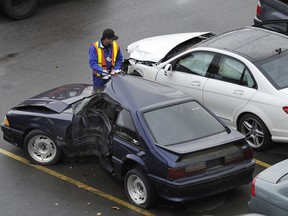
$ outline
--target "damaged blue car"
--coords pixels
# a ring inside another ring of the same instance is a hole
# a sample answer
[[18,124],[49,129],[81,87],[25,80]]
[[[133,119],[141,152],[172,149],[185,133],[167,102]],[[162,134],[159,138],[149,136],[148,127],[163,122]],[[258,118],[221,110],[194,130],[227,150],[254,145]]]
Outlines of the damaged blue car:
[[136,205],[145,208],[151,207],[157,203],[157,196],[173,201],[182,202],[209,196],[235,188],[251,182],[255,164],[252,151],[242,134],[226,126],[212,113],[193,98],[180,91],[164,85],[132,76],[114,76],[103,90],[93,94],[93,86],[86,84],[71,84],[59,87],[40,94],[27,100],[9,110],[1,126],[6,141],[25,150],[32,161],[37,164],[50,165],[57,163],[63,154],[67,157],[94,155],[99,156],[101,164],[118,179],[123,181],[126,193],[130,201]]

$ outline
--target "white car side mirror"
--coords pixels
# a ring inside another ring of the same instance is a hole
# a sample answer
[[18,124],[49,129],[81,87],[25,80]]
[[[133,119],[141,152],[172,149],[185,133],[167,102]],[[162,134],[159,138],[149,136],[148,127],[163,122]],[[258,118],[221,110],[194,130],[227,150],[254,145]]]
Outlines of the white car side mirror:
[[172,73],[172,65],[171,64],[167,64],[164,68],[164,72],[165,76],[170,76]]

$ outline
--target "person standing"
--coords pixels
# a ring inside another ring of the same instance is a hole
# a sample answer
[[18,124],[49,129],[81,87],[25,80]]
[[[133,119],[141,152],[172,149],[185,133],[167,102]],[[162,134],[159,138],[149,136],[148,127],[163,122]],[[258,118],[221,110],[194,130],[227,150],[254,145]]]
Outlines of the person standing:
[[93,72],[92,74],[93,78],[93,84],[94,90],[104,87],[108,80],[102,78],[109,74],[115,70],[120,70],[123,60],[123,56],[121,52],[120,47],[116,41],[119,37],[116,35],[112,29],[105,29],[102,34],[101,39],[92,44],[89,49],[89,64]]

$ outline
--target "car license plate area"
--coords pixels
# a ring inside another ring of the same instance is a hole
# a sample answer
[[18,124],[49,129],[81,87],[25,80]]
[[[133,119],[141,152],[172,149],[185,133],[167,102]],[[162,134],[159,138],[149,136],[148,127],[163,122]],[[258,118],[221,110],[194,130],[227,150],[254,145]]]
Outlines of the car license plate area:
[[223,167],[225,163],[225,159],[224,157],[220,157],[220,158],[213,159],[208,161],[206,161],[206,164],[207,170],[212,170],[218,168]]

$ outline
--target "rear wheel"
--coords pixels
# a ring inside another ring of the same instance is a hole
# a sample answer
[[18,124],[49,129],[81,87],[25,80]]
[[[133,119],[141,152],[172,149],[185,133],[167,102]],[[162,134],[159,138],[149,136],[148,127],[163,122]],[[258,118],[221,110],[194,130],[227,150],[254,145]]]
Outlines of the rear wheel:
[[154,190],[145,173],[139,168],[135,168],[129,171],[128,171],[125,177],[124,183],[126,193],[130,201],[136,205],[141,207],[144,208],[148,208],[152,207],[156,205],[157,199],[157,197]]
[[5,12],[10,18],[15,19],[23,19],[28,17],[32,15],[36,9],[38,1],[39,0],[2,0],[0,4],[1,8],[1,10]]
[[36,164],[45,165],[52,165],[56,163],[60,158],[62,154],[61,150],[47,133],[39,130],[34,130],[29,133],[26,137],[24,143],[24,147],[27,153],[29,158]]
[[262,150],[266,149],[272,145],[271,135],[268,129],[262,120],[258,117],[252,114],[246,114],[240,119],[239,126],[239,131],[244,134],[248,143],[253,149]]

